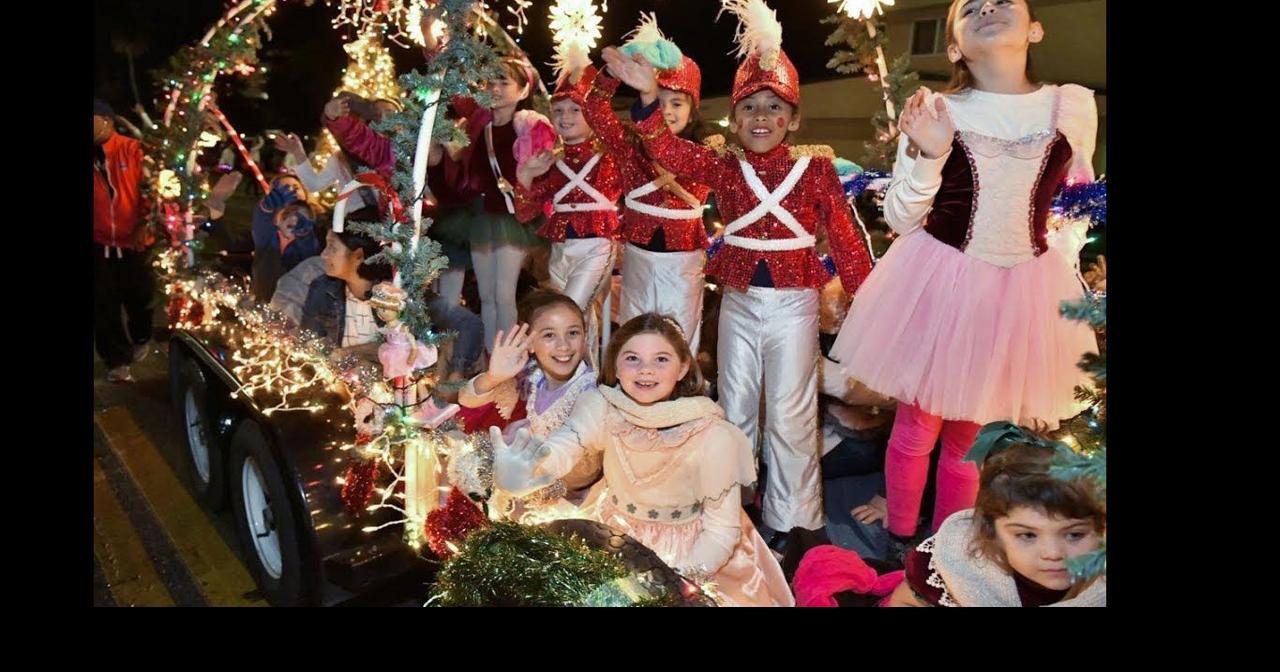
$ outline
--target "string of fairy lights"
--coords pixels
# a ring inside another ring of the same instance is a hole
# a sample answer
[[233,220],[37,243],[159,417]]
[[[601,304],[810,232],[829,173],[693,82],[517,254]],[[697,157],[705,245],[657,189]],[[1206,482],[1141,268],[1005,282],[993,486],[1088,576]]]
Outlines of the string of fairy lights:
[[[361,35],[378,34],[401,47],[422,46],[426,43],[420,32],[420,25],[423,14],[424,0],[337,0],[336,13],[332,23],[335,29],[350,27]],[[475,3],[475,12],[494,13],[494,8],[500,5],[508,18],[505,27],[521,36],[528,23],[527,10],[533,6],[532,0],[508,0],[502,3],[482,1]]]
[[[209,93],[220,74],[246,76],[263,70],[255,55],[261,44],[258,23],[275,12],[278,0],[245,0],[233,6],[188,54],[185,64],[168,75],[163,124],[152,124],[149,147],[161,150],[154,184],[162,217],[173,244],[155,260],[169,299],[169,326],[225,346],[227,367],[239,383],[234,395],[250,400],[265,415],[293,412],[320,414],[336,408],[332,394],[350,409],[349,423],[335,429],[329,448],[374,464],[380,477],[375,499],[364,505],[365,512],[393,512],[391,519],[362,527],[366,533],[404,524],[407,541],[416,548],[424,542],[405,498],[411,484],[409,451],[439,456],[475,452],[483,437],[470,438],[457,431],[441,431],[417,412],[423,404],[435,404],[417,388],[435,386],[433,372],[398,381],[386,379],[379,365],[350,354],[339,357],[315,334],[299,329],[278,312],[255,303],[245,283],[210,271],[196,271],[190,237],[192,211],[210,190],[195,161],[200,149],[209,145],[208,125],[224,127],[244,155],[247,151]],[[335,92],[350,91],[370,99],[403,97],[387,42],[403,46],[424,43],[420,32],[422,0],[338,0],[334,28],[352,26],[359,37],[344,46],[350,61]],[[556,0],[548,14],[559,63],[578,58],[597,46],[608,3],[589,0]],[[1079,191],[1074,200],[1055,209],[1053,223],[1062,224],[1085,218],[1095,221],[1098,201],[1105,221],[1105,183],[1100,191]],[[507,29],[523,35],[532,0],[510,0],[504,3]],[[894,0],[842,0],[839,9],[854,18],[869,19]],[[322,166],[337,144],[326,130],[314,160]],[[449,487],[439,459],[428,463],[442,492]],[[492,2],[474,5],[493,24]],[[255,178],[265,182],[255,165]],[[858,181],[861,189],[872,175]]]

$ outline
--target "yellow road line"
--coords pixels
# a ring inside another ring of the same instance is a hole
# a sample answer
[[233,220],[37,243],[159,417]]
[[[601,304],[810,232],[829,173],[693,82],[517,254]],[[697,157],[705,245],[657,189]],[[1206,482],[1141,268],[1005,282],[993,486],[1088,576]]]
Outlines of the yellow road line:
[[107,482],[106,475],[95,458],[93,491],[94,497],[94,554],[102,568],[109,588],[116,603],[121,606],[175,606],[173,601],[146,552],[127,515],[121,507]]
[[245,597],[257,586],[241,562],[222,539],[219,533],[164,459],[141,430],[125,407],[117,406],[96,413],[95,420],[112,448],[124,463],[211,606],[267,606],[264,599]]

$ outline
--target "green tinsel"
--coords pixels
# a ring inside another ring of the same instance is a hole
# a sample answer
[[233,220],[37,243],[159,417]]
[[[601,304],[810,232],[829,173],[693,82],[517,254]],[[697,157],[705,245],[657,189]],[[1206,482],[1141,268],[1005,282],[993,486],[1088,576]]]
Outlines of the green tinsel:
[[[262,45],[259,20],[247,25],[231,20],[216,31],[206,46],[200,43],[187,46],[169,59],[168,67],[155,76],[165,92],[159,103],[156,127],[145,128],[143,142],[160,167],[173,170],[181,186],[181,195],[175,200],[194,207],[206,198],[201,186],[205,177],[187,172],[187,152],[200,151],[196,144],[205,125],[205,113],[200,107],[202,86],[217,79],[217,74],[232,64],[244,63],[255,66],[258,62],[257,52]],[[163,125],[163,113],[168,107],[172,91],[181,86],[181,92],[169,125]],[[246,83],[250,94],[261,88],[263,77],[258,70]],[[237,40],[230,40],[236,30],[240,31]],[[153,180],[158,178],[159,169],[153,172]]]
[[604,550],[590,547],[577,536],[563,536],[535,527],[506,522],[500,522],[471,533],[464,542],[461,551],[444,563],[436,579],[430,604],[437,606],[573,606],[579,604],[598,587],[628,574],[621,560]]

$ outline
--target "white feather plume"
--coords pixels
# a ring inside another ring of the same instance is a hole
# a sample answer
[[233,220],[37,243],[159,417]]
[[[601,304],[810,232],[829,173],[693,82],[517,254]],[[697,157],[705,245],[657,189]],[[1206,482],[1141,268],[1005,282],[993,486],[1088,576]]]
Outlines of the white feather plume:
[[757,54],[765,64],[774,60],[782,48],[782,26],[776,16],[775,10],[770,9],[764,0],[721,0],[721,13],[728,11],[736,16],[739,22],[734,38],[737,48],[733,53],[740,59]]
[[553,70],[557,81],[566,74],[574,84],[591,62],[589,53],[581,42],[572,42],[556,47],[552,62]]
[[549,10],[550,26],[555,47],[552,63],[557,79],[567,75],[571,81],[576,83],[582,72],[591,62],[589,53],[601,35],[601,16],[598,8],[592,0],[558,0]]
[[651,43],[667,39],[660,29],[658,25],[655,13],[642,13],[640,15],[640,21],[636,28],[630,33],[623,38],[628,42]]

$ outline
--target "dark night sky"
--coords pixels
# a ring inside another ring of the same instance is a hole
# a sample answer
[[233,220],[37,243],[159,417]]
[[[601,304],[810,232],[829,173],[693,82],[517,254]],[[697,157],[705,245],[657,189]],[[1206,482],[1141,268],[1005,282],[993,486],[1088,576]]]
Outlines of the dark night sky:
[[[240,130],[253,134],[267,128],[281,128],[307,134],[317,130],[320,108],[339,81],[347,57],[340,47],[344,40],[329,24],[335,10],[318,1],[311,7],[285,0],[269,22],[273,37],[259,54],[268,69],[268,101],[222,96],[223,108]],[[169,56],[198,39],[219,17],[227,4],[219,0],[99,0],[95,1],[95,92],[122,112],[133,105],[125,57],[112,48],[122,39],[142,47],[135,63],[141,96],[150,102],[160,91],[152,82],[151,70],[163,65]],[[609,0],[601,45],[615,44],[634,27],[640,11],[656,11],[661,29],[702,66],[704,97],[722,94],[728,91],[737,62],[729,55],[736,19],[727,14],[716,22],[719,0]],[[806,81],[834,76],[824,65],[836,48],[822,45],[832,26],[818,23],[831,9],[825,0],[773,0],[772,4],[784,26],[784,47]],[[550,75],[550,36],[545,23],[550,0],[535,0],[521,43],[547,79]],[[423,65],[423,58],[418,51],[391,46],[400,73]]]

